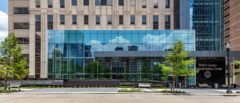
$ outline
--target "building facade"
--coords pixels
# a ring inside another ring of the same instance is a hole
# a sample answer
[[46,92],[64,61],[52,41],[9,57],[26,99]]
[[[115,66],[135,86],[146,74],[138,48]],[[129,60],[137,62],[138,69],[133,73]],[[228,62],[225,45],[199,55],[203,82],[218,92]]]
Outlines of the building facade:
[[[228,43],[230,43],[231,47],[230,50],[233,51],[239,51],[240,49],[240,42],[238,41],[240,36],[239,33],[240,33],[239,28],[240,30],[240,18],[239,20],[240,15],[239,8],[240,10],[239,4],[240,6],[240,1],[236,0],[224,0],[224,19],[225,33],[224,38],[225,36],[224,42],[225,40],[225,44]],[[230,65],[231,75],[231,82],[238,84],[240,84],[240,78],[236,78],[233,74],[237,74],[239,72],[233,70],[238,68],[238,66],[233,66],[235,65],[234,60],[240,60],[240,58],[238,57],[234,57],[230,59],[231,61]]]
[[[171,40],[182,38],[186,42],[191,41],[191,43],[186,43],[187,49],[185,50],[194,51],[220,51],[224,50],[223,8],[223,0],[9,0],[9,32],[14,32],[18,38],[18,42],[22,45],[24,49],[23,54],[29,57],[29,63],[30,77],[41,78],[53,77],[54,78],[90,78],[98,78],[98,76],[86,76],[71,77],[68,73],[66,77],[60,75],[64,72],[72,73],[70,69],[68,69],[73,67],[67,67],[66,71],[57,71],[56,67],[59,67],[61,63],[70,63],[72,56],[75,58],[72,62],[82,62],[80,67],[83,69],[89,63],[96,61],[102,62],[98,58],[94,56],[95,52],[104,51],[120,52],[123,51],[133,52],[144,51],[157,51],[161,52],[168,51],[171,44],[167,37],[168,33],[172,34]],[[133,72],[139,73],[139,69],[133,70],[136,68],[142,67],[142,61],[147,61],[146,65],[155,65],[157,61],[161,61],[163,59],[159,57],[153,58],[143,57],[139,57],[136,59],[127,58],[119,60],[114,57],[108,60],[108,65],[111,64],[109,68],[114,68],[130,66],[130,68],[132,64]],[[194,39],[184,38],[184,35],[193,35],[187,31],[194,31]],[[154,74],[153,69],[149,75],[153,77],[150,80],[154,81],[153,76],[159,76],[158,74]],[[58,62],[54,63],[54,56],[59,56],[63,59],[57,60]],[[114,79],[127,77],[117,75],[111,76]],[[81,55],[82,60],[78,59],[77,55]],[[85,71],[77,72],[80,76]],[[112,36],[109,38],[105,38],[107,34]],[[74,39],[79,37],[83,38],[75,41]],[[137,80],[145,80],[139,76]],[[107,67],[105,62],[100,64]],[[124,73],[124,69],[118,69],[123,73]],[[69,52],[73,50],[74,56]],[[82,54],[75,54],[80,52],[78,50],[82,51]],[[134,37],[138,34],[138,39]],[[83,49],[73,49],[80,47]],[[149,58],[154,63],[149,62]],[[66,36],[57,37],[60,35],[64,35]],[[54,75],[50,73],[58,73]],[[49,62],[49,57],[52,64]],[[161,36],[163,34],[166,36]],[[123,42],[119,40],[124,40]],[[91,45],[87,43],[92,43]],[[73,46],[68,46],[73,44]]]

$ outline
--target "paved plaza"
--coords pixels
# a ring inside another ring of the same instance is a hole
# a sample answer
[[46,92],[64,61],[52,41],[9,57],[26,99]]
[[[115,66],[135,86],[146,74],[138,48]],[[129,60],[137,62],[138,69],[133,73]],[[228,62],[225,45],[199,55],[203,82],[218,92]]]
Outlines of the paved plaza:
[[235,97],[214,96],[186,96],[166,95],[161,95],[146,93],[142,93],[140,94],[36,94],[32,95],[32,94],[27,95],[23,95],[19,94],[19,95],[14,94],[4,95],[0,95],[0,103],[240,103],[240,99],[239,96]]
[[[42,89],[23,89],[21,90],[23,91],[14,93],[15,94],[78,94],[85,93],[83,94],[90,93],[88,94],[97,93],[110,93],[114,94],[119,92],[117,91],[120,89],[127,89],[125,88],[44,88]],[[198,95],[205,96],[210,95],[214,96],[227,94],[226,93],[227,89],[211,89],[205,88],[207,89],[202,88],[196,89],[189,89],[178,88],[174,89],[180,91],[178,90],[185,91],[187,94],[192,95]],[[167,90],[165,89],[155,89],[141,88],[141,91],[144,92],[154,91],[158,91]],[[240,89],[232,89],[232,90],[235,95],[237,91],[240,91]],[[162,95],[164,94],[159,93]],[[130,89],[129,87],[128,89]]]

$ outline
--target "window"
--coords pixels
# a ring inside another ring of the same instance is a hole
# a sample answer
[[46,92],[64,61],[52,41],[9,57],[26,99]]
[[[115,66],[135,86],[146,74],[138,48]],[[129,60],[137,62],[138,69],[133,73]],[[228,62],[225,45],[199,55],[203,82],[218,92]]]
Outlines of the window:
[[84,15],[84,24],[87,25],[88,25],[88,15]]
[[107,15],[107,24],[110,25],[112,24],[112,15]]
[[158,23],[159,19],[158,21],[158,15],[153,15],[153,29],[158,29]]
[[53,29],[53,15],[48,15],[48,28],[49,30]]
[[112,0],[107,0],[107,4],[108,6],[112,6]]
[[29,12],[28,8],[14,8],[14,14],[29,14]]
[[119,25],[123,25],[123,15],[119,15]]
[[35,18],[35,30],[36,32],[40,32],[41,30],[41,15],[36,15]]
[[100,23],[100,15],[96,15],[96,24],[99,25]]
[[119,6],[124,6],[124,0],[119,0]]
[[146,15],[142,15],[142,25],[146,25]]
[[166,8],[170,8],[170,0],[166,0],[165,3],[166,1]]
[[165,29],[170,29],[170,15],[165,15]]
[[89,5],[89,0],[84,0],[84,5],[87,6]]
[[29,29],[29,23],[14,23],[14,29]]
[[36,0],[36,8],[40,8],[40,0]]
[[147,4],[146,0],[142,0],[142,8],[146,8],[146,4]]
[[52,8],[52,0],[48,0],[48,8]]
[[131,15],[131,25],[134,25],[135,23],[135,15]]
[[77,24],[77,15],[72,15],[72,24]]
[[155,0],[153,1],[154,5],[153,3],[154,7],[154,8],[158,8],[158,0]]
[[60,8],[65,8],[65,0],[60,0]]
[[130,6],[135,6],[135,0],[130,0]]
[[98,6],[103,5],[104,5],[107,6],[105,5],[111,6],[112,4],[112,0],[95,0],[95,5],[100,5]]
[[75,6],[77,5],[77,0],[72,0],[72,5]]
[[65,15],[60,15],[60,24],[63,24],[64,26],[65,22]]
[[17,37],[17,40],[18,44],[29,44],[29,38],[25,38]]

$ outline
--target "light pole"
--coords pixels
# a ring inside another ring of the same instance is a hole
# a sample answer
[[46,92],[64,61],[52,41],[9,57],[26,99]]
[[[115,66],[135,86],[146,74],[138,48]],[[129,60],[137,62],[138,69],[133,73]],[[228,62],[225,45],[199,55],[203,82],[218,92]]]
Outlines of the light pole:
[[226,93],[228,94],[232,94],[232,92],[230,86],[230,69],[229,60],[229,56],[230,44],[228,42],[226,45],[227,50],[228,64],[228,89]]

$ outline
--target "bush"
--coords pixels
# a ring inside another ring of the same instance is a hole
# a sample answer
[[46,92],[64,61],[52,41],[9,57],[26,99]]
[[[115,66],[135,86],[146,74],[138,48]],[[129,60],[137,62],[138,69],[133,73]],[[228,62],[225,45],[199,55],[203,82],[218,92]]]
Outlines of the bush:
[[179,90],[174,91],[166,90],[162,90],[162,93],[185,93],[185,91],[177,91]]
[[151,87],[151,89],[169,89],[166,87]]
[[141,92],[141,89],[129,89],[131,90],[125,89],[119,89],[118,92]]
[[136,88],[133,86],[118,86],[118,88]]
[[238,90],[236,93],[240,93]]

